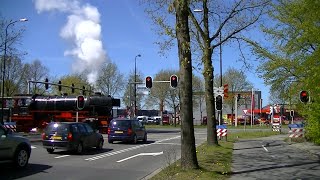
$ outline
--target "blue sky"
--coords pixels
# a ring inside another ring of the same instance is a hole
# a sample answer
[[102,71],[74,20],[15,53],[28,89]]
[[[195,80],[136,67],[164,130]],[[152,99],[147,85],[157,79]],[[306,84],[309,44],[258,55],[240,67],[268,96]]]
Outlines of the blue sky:
[[[108,60],[115,62],[122,73],[127,75],[134,70],[134,59],[137,54],[143,55],[137,59],[137,69],[145,76],[153,76],[162,69],[173,69],[177,70],[179,66],[176,47],[167,53],[167,57],[163,57],[158,54],[159,47],[153,43],[159,38],[154,31],[151,23],[144,11],[144,8],[140,6],[138,1],[130,0],[96,0],[88,1],[79,1],[81,6],[88,3],[93,7],[97,8],[100,15],[100,20],[101,32],[99,38],[101,40],[103,49]],[[65,52],[72,49],[70,39],[67,40],[61,37],[61,31],[68,21],[68,17],[71,13],[67,11],[60,11],[54,10],[38,12],[35,6],[35,1],[27,0],[20,1],[16,0],[1,0],[0,5],[0,10],[1,16],[8,20],[16,20],[22,18],[28,18],[28,22],[15,24],[14,28],[18,28],[22,26],[26,29],[22,42],[21,48],[28,53],[23,60],[25,62],[30,62],[38,58],[44,65],[48,67],[52,76],[60,76],[68,74],[72,72],[72,64],[76,64],[74,58],[69,55],[65,56]],[[229,67],[242,67],[241,62],[234,62],[239,58],[239,54],[232,44],[223,47],[223,72]],[[254,88],[262,91],[263,104],[266,106],[269,92],[263,83],[263,80],[258,78],[256,74],[252,73],[247,73],[248,80],[254,84]],[[213,57],[216,74],[219,73],[219,58]]]

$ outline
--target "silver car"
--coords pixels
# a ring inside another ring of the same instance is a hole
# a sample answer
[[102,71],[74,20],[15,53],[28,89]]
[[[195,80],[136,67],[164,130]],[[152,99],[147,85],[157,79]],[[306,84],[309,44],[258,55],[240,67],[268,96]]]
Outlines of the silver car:
[[6,162],[13,162],[15,166],[16,167],[20,169],[25,168],[28,164],[29,159],[31,154],[31,145],[29,140],[28,139],[21,136],[16,135],[9,129],[4,128],[0,123],[0,161],[1,163]]

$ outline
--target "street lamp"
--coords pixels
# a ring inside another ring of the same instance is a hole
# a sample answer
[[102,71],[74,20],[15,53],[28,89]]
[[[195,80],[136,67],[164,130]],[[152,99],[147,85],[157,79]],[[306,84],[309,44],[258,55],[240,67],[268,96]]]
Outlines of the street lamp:
[[21,18],[21,19],[14,21],[10,21],[10,22],[6,27],[5,35],[4,50],[3,64],[2,81],[2,99],[1,116],[1,124],[4,124],[4,93],[5,79],[6,61],[7,42],[8,28],[11,24],[12,25],[17,22],[24,22],[29,20],[26,18]]
[[137,103],[136,98],[137,95],[136,90],[136,61],[137,57],[141,57],[141,55],[139,54],[135,56],[135,63],[134,76],[135,76],[134,79],[134,117],[136,117],[136,101]]

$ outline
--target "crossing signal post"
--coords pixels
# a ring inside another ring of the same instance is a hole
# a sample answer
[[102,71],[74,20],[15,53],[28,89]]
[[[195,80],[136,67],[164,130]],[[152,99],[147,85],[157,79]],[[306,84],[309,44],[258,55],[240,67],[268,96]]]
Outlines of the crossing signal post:
[[170,80],[170,85],[172,88],[176,88],[178,84],[178,77],[175,75],[171,75]]
[[72,88],[72,93],[76,92],[75,91],[74,85],[75,86],[73,82],[71,86],[72,86],[71,90]]
[[309,96],[309,92],[304,90],[300,92],[300,101],[304,103],[305,103],[309,102],[310,98]]
[[152,88],[152,78],[149,76],[147,76],[146,79],[146,88],[150,88],[148,89]]

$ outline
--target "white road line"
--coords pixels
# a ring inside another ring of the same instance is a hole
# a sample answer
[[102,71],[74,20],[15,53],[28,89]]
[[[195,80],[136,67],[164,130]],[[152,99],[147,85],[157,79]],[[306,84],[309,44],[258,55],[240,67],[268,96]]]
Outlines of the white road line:
[[267,153],[268,151],[268,150],[263,144],[262,146]]
[[31,146],[31,149],[35,149],[36,147],[35,146]]
[[148,146],[153,145],[160,142],[160,143],[166,141],[174,139],[180,138],[180,136],[176,136],[171,138],[161,140],[151,144],[147,144],[136,146],[130,148],[124,149],[117,151],[104,154],[100,155],[85,159],[87,161],[92,161],[100,159],[111,156],[126,152],[137,149]]
[[119,163],[133,158],[139,156],[157,156],[163,154],[163,151],[155,153],[141,153],[131,156],[127,158],[116,161],[117,162]]
[[53,158],[57,158],[57,159],[70,156],[71,155],[62,155],[60,156],[55,157]]
[[164,144],[169,145],[182,145],[179,143],[154,143],[155,145],[159,145],[157,144],[162,145]]

